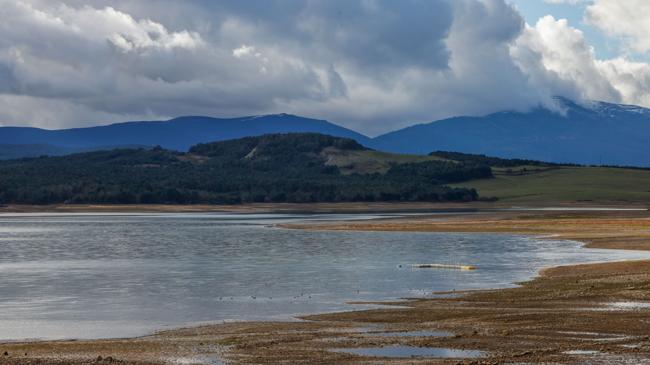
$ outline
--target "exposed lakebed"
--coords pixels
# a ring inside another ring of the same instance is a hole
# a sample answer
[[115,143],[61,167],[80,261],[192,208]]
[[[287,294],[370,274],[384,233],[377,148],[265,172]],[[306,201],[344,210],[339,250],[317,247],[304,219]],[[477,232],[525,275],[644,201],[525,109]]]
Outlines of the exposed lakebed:
[[[433,291],[461,290],[505,287],[534,276],[541,267],[572,263],[647,258],[650,254],[628,251],[584,249],[574,241],[546,240],[518,235],[386,232],[319,232],[272,228],[272,224],[307,220],[369,219],[376,216],[321,215],[136,214],[132,215],[74,214],[70,215],[0,215],[0,340],[127,337],[172,327],[228,320],[256,320],[289,319],[298,314],[346,310],[365,307],[346,304],[346,301],[385,300],[406,297],[429,297]],[[459,263],[478,266],[476,271],[412,269],[410,263]]]

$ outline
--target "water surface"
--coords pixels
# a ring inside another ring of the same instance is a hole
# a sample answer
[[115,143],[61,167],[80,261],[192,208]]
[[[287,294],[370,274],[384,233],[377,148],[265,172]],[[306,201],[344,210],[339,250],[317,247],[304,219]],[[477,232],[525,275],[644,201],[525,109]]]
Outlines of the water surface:
[[[28,215],[0,215],[0,340],[126,337],[142,335],[159,329],[226,320],[291,319],[297,314],[358,309],[344,302],[430,296],[432,291],[458,290],[503,287],[532,277],[541,267],[572,263],[649,257],[647,253],[586,249],[574,242],[512,235],[387,232],[315,232],[272,228],[273,223],[313,220],[374,218],[368,215],[277,215],[183,214],[32,214]],[[410,264],[423,262],[471,264],[479,267],[477,271],[411,269]]]

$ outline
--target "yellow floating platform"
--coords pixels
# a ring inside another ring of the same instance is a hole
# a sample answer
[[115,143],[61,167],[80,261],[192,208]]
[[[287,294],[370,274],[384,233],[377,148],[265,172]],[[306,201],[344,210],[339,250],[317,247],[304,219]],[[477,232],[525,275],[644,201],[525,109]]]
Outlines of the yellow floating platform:
[[434,268],[445,269],[466,270],[474,270],[478,269],[474,266],[470,265],[464,265],[442,264],[413,264],[412,267],[417,268]]

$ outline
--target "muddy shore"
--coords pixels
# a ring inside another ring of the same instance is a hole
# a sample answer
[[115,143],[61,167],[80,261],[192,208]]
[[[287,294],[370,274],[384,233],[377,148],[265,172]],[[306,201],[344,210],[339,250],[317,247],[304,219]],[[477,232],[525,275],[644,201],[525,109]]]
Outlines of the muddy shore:
[[186,205],[156,204],[66,204],[44,205],[10,205],[0,206],[0,213],[208,213],[212,212],[217,213],[358,213],[425,212],[445,210],[457,210],[464,211],[500,207],[502,206],[495,203],[482,202],[460,203],[437,203],[415,202],[398,203],[390,202],[379,202],[375,203],[256,203],[232,205],[219,205],[197,204]]
[[[203,212],[234,213],[400,213],[452,211],[500,210],[512,208],[512,204],[505,202],[487,202],[478,201],[462,203],[399,202],[376,202],[372,203],[356,202],[328,203],[254,203],[233,205],[183,204],[64,204],[42,205],[0,205],[0,213],[164,213],[199,213]],[[588,208],[598,207],[647,209],[648,205],[643,203],[633,204],[626,202],[608,201],[577,202],[568,201],[557,203],[552,206],[563,208]],[[526,204],[526,207],[548,207],[544,204],[538,204],[534,203]]]
[[[400,307],[308,316],[305,322],[230,323],[164,332],[143,338],[119,340],[18,343],[0,345],[0,364],[181,363],[217,363],[218,357],[232,363],[253,364],[385,364],[528,363],[605,364],[650,362],[650,261],[632,261],[603,264],[579,265],[545,269],[538,277],[515,288],[464,293],[440,293],[440,298],[395,302]],[[324,223],[316,225],[295,225],[290,228],[309,229],[456,232],[481,232],[539,234],[582,241],[592,247],[650,250],[650,213],[629,212],[500,212],[394,219],[348,223]],[[389,347],[394,345],[477,350],[488,352],[482,359],[390,359],[358,356],[332,351],[340,348]],[[416,330],[448,331],[453,335],[441,337],[419,336],[386,336],[378,333],[389,331],[402,332]]]

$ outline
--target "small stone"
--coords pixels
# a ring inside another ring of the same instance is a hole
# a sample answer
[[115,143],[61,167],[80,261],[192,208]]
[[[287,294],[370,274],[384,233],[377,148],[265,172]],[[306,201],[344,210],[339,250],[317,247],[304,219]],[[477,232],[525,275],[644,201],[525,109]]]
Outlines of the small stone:
[[6,350],[4,353],[4,356],[9,356],[9,354]]
[[99,362],[103,361],[103,357],[102,356],[98,356],[96,360],[98,362]]

